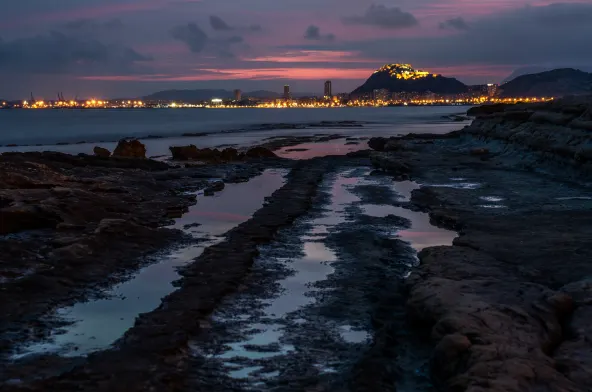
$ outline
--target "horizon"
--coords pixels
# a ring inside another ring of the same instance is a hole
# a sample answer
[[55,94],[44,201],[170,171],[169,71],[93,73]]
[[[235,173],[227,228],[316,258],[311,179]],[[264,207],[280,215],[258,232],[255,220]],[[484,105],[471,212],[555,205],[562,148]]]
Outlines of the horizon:
[[468,85],[502,82],[517,70],[571,67],[587,71],[592,70],[592,53],[581,49],[592,32],[592,5],[586,0],[559,1],[539,0],[529,1],[489,0],[485,4],[462,0],[436,0],[384,2],[373,3],[348,0],[318,2],[289,0],[281,4],[266,0],[255,0],[246,12],[236,0],[220,4],[205,0],[90,0],[83,5],[73,0],[52,4],[39,0],[28,0],[27,4],[11,3],[4,5],[0,23],[0,98],[12,100],[28,97],[31,91],[38,98],[52,99],[58,91],[70,99],[76,96],[112,98],[145,96],[158,91],[173,89],[193,90],[212,89],[281,92],[282,85],[289,84],[293,92],[321,93],[324,80],[332,80],[334,92],[351,92],[384,63],[411,63],[415,68],[457,79]]

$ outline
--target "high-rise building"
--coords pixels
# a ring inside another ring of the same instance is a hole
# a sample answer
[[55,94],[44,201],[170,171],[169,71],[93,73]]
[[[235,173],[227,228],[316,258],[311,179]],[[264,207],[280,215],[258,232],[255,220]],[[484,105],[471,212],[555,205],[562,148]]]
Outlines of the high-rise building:
[[236,89],[235,91],[234,89],[234,100],[237,101],[241,101],[242,99],[242,91],[240,89]]
[[332,82],[329,80],[325,82],[324,87],[324,98],[326,99],[330,99],[332,96]]
[[290,91],[290,87],[289,85],[285,85],[284,87],[283,98],[286,100],[290,100],[291,98]]
[[494,97],[497,95],[498,89],[499,86],[496,84],[488,84],[487,87],[487,92],[489,97]]

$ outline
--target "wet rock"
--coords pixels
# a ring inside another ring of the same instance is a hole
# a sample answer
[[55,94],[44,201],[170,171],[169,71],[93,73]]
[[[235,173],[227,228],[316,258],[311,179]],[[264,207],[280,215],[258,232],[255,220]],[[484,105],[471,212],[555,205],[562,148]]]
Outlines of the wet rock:
[[217,149],[212,149],[208,148],[200,149],[193,145],[177,147],[170,147],[170,152],[171,150],[173,160],[177,160],[186,161],[191,160],[200,161],[208,163],[229,162],[236,161],[242,158],[237,149],[231,148],[227,148],[221,151]]
[[250,158],[277,158],[277,156],[274,152],[267,148],[258,146],[259,147],[254,147],[246,151],[245,156],[245,157]]
[[239,153],[237,149],[233,148],[225,148],[225,149],[221,151],[220,156],[223,162],[229,162],[236,161],[242,158]]
[[123,228],[126,224],[126,219],[104,219],[100,221],[100,222],[96,230],[95,229],[95,234],[117,233],[121,233]]
[[107,158],[111,156],[111,152],[107,149],[97,146],[95,146],[93,150],[95,156],[97,156]]
[[485,148],[475,148],[470,151],[470,155],[479,157],[488,156],[490,153],[489,149]]
[[469,339],[464,335],[456,333],[456,334],[447,335],[437,345],[432,355],[431,362],[432,374],[439,379],[443,379],[445,380],[457,374],[464,361],[463,358],[472,345]]
[[225,186],[224,182],[220,181],[216,181],[209,186],[204,190],[204,195],[207,196],[212,196],[217,192],[218,192],[222,191],[225,187]]
[[70,245],[54,250],[52,256],[58,259],[67,259],[71,260],[76,259],[82,259],[86,257],[93,252],[88,245],[77,243]]
[[392,152],[401,151],[405,149],[405,144],[401,141],[397,139],[391,138],[386,143],[383,148],[384,151],[388,152]]
[[145,145],[138,140],[126,140],[124,139],[119,141],[119,142],[112,155],[116,157],[137,158],[146,158],[146,150]]
[[368,146],[372,149],[376,151],[384,151],[384,148],[388,140],[387,138],[381,137],[374,137],[368,140]]
[[392,154],[384,153],[375,153],[377,152],[371,154],[370,158],[372,164],[375,168],[384,170],[395,175],[405,175],[410,173],[411,168],[404,158],[398,157]]
[[23,205],[19,206],[9,206],[0,210],[0,234],[5,234],[16,233],[27,230],[47,228],[55,228],[57,224],[61,222],[60,218],[57,214],[34,205]]

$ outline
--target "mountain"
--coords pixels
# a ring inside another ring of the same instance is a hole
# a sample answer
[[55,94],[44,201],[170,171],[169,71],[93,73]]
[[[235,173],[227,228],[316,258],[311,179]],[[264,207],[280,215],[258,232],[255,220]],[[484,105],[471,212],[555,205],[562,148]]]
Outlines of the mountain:
[[520,76],[511,81],[500,86],[502,97],[523,97],[527,96],[534,97],[541,97],[545,96],[559,97],[567,95],[580,95],[592,93],[592,73],[588,73],[583,71],[571,68],[564,68],[539,73]]
[[429,91],[438,94],[455,94],[462,93],[467,91],[467,86],[458,80],[427,72],[413,69],[411,65],[407,64],[388,64],[375,71],[365,83],[352,92],[352,96],[358,96],[364,94],[371,93],[375,90],[380,89],[385,89],[391,92],[416,92],[421,93]]
[[[164,101],[174,101],[191,102],[206,101],[213,98],[228,99],[234,99],[234,92],[221,89],[197,89],[195,90],[167,90],[161,91],[142,97],[143,100]],[[242,98],[271,99],[281,98],[283,94],[272,91],[260,90],[249,92],[242,92]],[[317,95],[312,93],[292,93],[293,97],[305,97]]]
[[528,67],[522,67],[517,69],[511,74],[502,81],[502,84],[513,80],[520,76],[544,72],[552,70],[553,68],[544,67],[536,66],[530,66]]

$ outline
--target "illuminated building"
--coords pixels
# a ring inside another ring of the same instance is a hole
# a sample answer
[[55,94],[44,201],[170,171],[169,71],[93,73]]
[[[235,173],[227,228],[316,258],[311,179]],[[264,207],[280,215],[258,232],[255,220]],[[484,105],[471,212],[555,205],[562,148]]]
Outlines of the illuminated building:
[[378,101],[385,102],[390,100],[390,94],[389,90],[385,89],[375,89],[373,92],[373,97],[374,101]]
[[498,89],[499,86],[496,84],[488,84],[487,87],[487,92],[489,97],[494,97],[497,95]]
[[242,91],[240,89],[236,89],[235,91],[234,89],[234,100],[237,101],[241,101],[242,99]]
[[326,99],[330,99],[332,96],[332,82],[329,80],[324,83],[324,98]]
[[426,71],[419,70],[415,70],[410,64],[387,64],[382,67],[373,73],[388,72],[391,77],[395,77],[398,79],[410,80],[414,80],[426,78],[430,76],[435,77],[439,76],[436,74],[432,74]]
[[290,90],[290,86],[288,85],[284,85],[283,96],[284,99],[286,100],[290,100],[291,98]]

